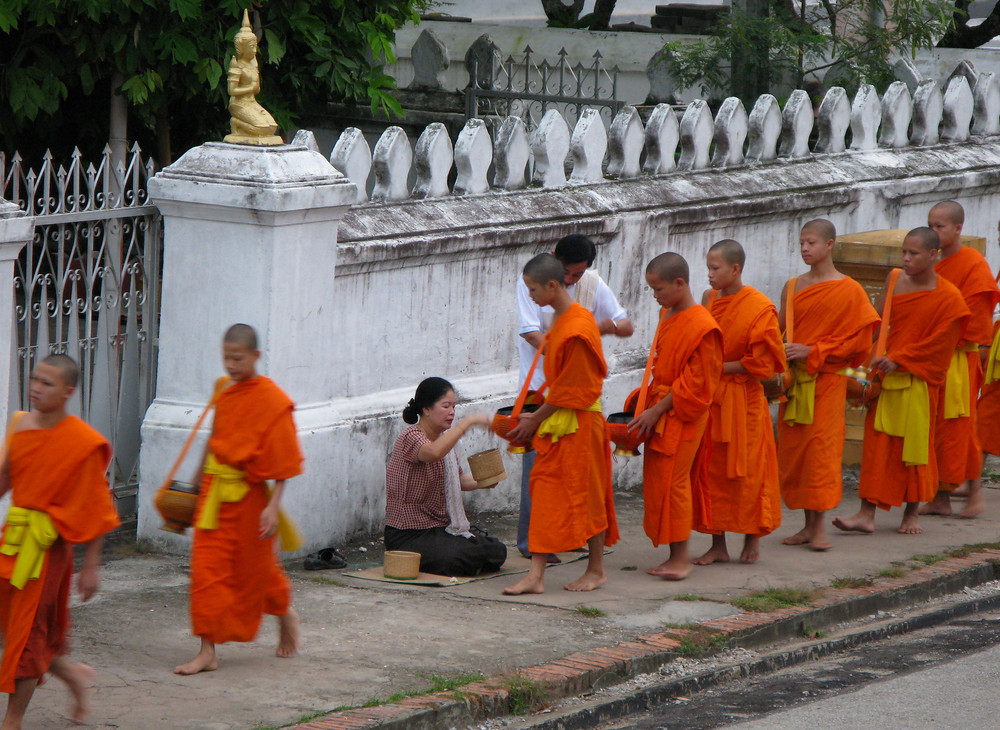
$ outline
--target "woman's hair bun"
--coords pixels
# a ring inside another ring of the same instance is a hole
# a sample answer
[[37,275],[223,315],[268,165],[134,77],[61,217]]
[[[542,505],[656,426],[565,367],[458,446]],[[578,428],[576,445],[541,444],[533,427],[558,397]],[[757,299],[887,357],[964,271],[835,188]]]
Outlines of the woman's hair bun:
[[412,424],[416,424],[419,416],[415,400],[412,397],[403,411],[402,416],[405,423]]

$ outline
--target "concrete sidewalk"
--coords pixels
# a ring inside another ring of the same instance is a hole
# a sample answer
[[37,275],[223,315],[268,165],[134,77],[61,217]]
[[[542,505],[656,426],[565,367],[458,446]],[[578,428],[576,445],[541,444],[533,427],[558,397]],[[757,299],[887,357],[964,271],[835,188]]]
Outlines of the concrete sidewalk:
[[[833,549],[825,554],[779,544],[801,527],[801,515],[786,513],[783,527],[763,541],[761,561],[750,566],[733,563],[696,568],[687,580],[674,584],[647,576],[644,569],[665,559],[666,548],[653,549],[641,531],[642,499],[632,492],[616,495],[623,539],[607,557],[609,581],[601,590],[584,594],[564,592],[560,587],[583,571],[584,562],[554,567],[547,572],[547,594],[505,598],[499,591],[517,577],[495,578],[452,587],[417,587],[342,578],[337,571],[305,572],[299,560],[289,565],[303,632],[302,653],[293,659],[275,659],[276,626],[266,622],[256,643],[220,647],[220,670],[192,677],[173,676],[171,667],[192,657],[197,648],[187,616],[187,561],[179,557],[143,554],[128,545],[109,549],[100,596],[74,608],[74,659],[88,662],[96,669],[91,728],[235,730],[295,725],[315,730],[390,723],[399,727],[463,722],[447,718],[478,718],[509,701],[510,678],[517,672],[547,684],[554,695],[570,693],[668,660],[679,644],[663,623],[706,622],[734,643],[771,641],[794,635],[803,622],[813,627],[851,611],[867,611],[890,602],[910,602],[969,583],[993,579],[1000,554],[983,548],[973,555],[936,562],[930,558],[958,547],[1000,540],[1000,490],[988,488],[986,514],[979,519],[923,518],[924,535],[897,535],[901,512],[879,513],[875,536],[832,532]],[[768,587],[815,590],[813,605],[764,614],[744,614],[726,601]],[[38,730],[68,727],[69,697],[57,679],[38,689],[25,726]],[[453,692],[355,711],[344,711],[398,694],[427,692],[437,678],[469,680],[478,674],[487,679],[464,688],[465,700],[455,701]],[[381,550],[372,542],[355,545],[347,553],[353,569],[381,563]],[[516,515],[485,519],[490,532],[512,543]],[[835,578],[875,578],[874,585],[850,589],[830,587]],[[852,514],[857,506],[854,490],[847,488],[843,508],[830,514]],[[707,549],[711,538],[697,534],[691,542],[695,555]],[[730,554],[738,558],[740,537],[730,537]]]

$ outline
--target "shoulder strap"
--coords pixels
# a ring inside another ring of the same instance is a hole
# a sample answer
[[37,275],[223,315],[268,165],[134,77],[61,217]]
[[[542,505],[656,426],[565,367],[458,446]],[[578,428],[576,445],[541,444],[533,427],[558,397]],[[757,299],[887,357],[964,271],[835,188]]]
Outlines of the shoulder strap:
[[15,434],[17,425],[26,412],[24,411],[16,411],[11,417],[8,426],[6,434],[0,454],[0,466],[6,461],[14,434]]
[[[524,382],[521,390],[516,401],[510,417],[514,420],[518,418],[524,407],[534,374],[541,357],[547,345],[549,334],[547,331],[537,350]],[[546,385],[544,382],[538,392],[544,392]]]
[[797,277],[792,277],[788,282],[785,303],[785,332],[786,336],[785,341],[788,343],[794,343],[793,333],[794,315],[794,296]]
[[180,466],[183,462],[190,448],[193,443],[204,420],[215,405],[224,389],[229,385],[230,381],[229,376],[224,376],[219,378],[216,382],[213,394],[209,402],[197,420],[186,441],[177,459],[170,470],[164,482],[163,486],[168,487],[172,482]]
[[895,267],[890,273],[886,289],[882,316],[879,328],[877,341],[874,349],[866,364],[867,366],[873,360],[886,354],[886,345],[889,322],[891,314],[893,292],[899,277],[901,269]]
[[[645,410],[649,386],[651,379],[651,371],[655,360],[656,348],[655,350],[656,338],[654,333],[654,339],[651,345],[645,369],[641,386],[634,413],[637,416]],[[661,309],[657,330],[663,321],[667,310]]]

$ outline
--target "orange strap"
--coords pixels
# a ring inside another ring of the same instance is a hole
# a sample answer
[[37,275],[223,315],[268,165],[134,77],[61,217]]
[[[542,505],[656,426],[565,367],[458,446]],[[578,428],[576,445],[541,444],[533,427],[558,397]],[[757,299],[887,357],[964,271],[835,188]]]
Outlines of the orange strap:
[[866,366],[870,365],[873,360],[886,354],[886,345],[888,329],[888,324],[891,316],[892,300],[894,289],[898,280],[901,269],[895,267],[890,273],[886,289],[882,316],[876,345],[866,363]]
[[[635,409],[634,414],[636,417],[645,410],[649,386],[651,382],[651,372],[655,358],[655,334],[654,341],[649,353],[638,398]],[[657,330],[664,319],[667,310],[661,309]]]
[[[549,333],[546,333],[536,352],[536,354],[530,367],[523,385],[510,416],[511,420],[516,420],[519,416],[525,404],[527,397],[535,371],[548,342]],[[542,386],[538,389],[537,393],[544,393],[547,383],[543,382]]]
[[794,296],[797,277],[792,277],[788,282],[786,293],[785,308],[785,315],[786,335],[785,339],[786,343],[794,343],[793,335],[794,313]]
[[6,462],[12,440],[16,430],[17,425],[26,412],[24,411],[16,411],[11,417],[4,442],[0,454],[0,467]]
[[222,392],[230,381],[229,376],[223,376],[216,381],[215,388],[211,399],[197,420],[184,445],[177,459],[173,465],[160,489],[169,488],[180,466],[184,460],[204,420],[215,405]]

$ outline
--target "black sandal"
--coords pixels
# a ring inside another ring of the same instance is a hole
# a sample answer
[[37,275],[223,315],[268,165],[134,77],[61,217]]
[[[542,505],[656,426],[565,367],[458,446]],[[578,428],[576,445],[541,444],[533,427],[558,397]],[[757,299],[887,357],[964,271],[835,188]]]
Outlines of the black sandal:
[[312,571],[319,570],[340,569],[347,567],[347,561],[337,549],[332,547],[328,547],[321,550],[306,557],[304,561],[304,569]]

